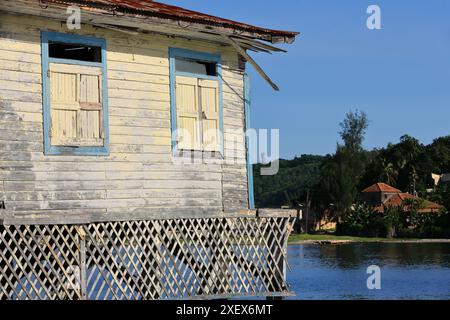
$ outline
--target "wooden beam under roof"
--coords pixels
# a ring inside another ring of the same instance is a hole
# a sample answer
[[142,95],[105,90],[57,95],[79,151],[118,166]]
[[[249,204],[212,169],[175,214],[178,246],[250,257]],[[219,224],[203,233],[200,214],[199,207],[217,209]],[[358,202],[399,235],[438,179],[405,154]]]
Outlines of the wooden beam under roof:
[[274,90],[279,91],[279,88],[258,64],[236,41],[230,37],[225,35],[221,36],[230,43],[246,61],[248,61],[256,70],[269,84]]
[[256,40],[241,36],[233,36],[232,38],[236,40],[237,42],[242,43],[248,44],[255,47],[271,52],[271,51],[276,52],[281,52],[285,53],[288,51],[277,47],[266,44]]

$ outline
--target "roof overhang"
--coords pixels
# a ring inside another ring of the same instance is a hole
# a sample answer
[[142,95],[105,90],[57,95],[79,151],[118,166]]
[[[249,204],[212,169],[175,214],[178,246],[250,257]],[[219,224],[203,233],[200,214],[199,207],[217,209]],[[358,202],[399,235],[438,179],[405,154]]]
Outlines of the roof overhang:
[[171,5],[161,3],[149,0],[40,0],[41,4],[52,5],[76,5],[87,11],[116,16],[125,16],[132,17],[144,20],[149,23],[154,22],[173,26],[174,24],[182,28],[196,29],[200,31],[216,31],[221,34],[225,33],[229,35],[237,35],[278,44],[285,43],[290,44],[294,42],[298,32],[276,30],[259,27],[194,11]]
[[287,52],[284,50],[276,47],[266,42],[278,44],[292,44],[299,32],[280,31],[258,27],[189,10],[149,0],[0,0],[0,10],[20,14],[44,17],[60,21],[66,21],[68,17],[67,7],[71,5],[78,6],[81,10],[82,23],[88,24],[130,34],[149,33],[154,33],[187,38],[210,41],[235,48],[244,59],[254,66],[258,73],[276,90],[279,89],[257,63],[248,55],[247,51],[272,53],[273,52]]

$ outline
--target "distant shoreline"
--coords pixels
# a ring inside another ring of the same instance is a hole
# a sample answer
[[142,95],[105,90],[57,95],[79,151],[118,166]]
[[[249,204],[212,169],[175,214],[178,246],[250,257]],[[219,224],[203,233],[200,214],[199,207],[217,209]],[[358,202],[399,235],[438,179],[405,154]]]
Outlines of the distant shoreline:
[[289,241],[289,245],[302,244],[317,244],[322,245],[327,244],[338,245],[342,244],[359,243],[406,243],[404,244],[413,243],[450,243],[450,239],[398,239],[376,238],[357,237],[343,236],[334,236],[312,235],[291,235]]

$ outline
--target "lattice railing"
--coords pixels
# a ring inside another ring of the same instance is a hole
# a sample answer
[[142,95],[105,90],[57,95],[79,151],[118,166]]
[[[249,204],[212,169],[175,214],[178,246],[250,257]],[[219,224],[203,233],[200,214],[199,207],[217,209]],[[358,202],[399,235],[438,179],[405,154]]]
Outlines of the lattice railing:
[[287,240],[294,218],[284,217],[272,217],[262,218],[236,217],[231,218],[181,219],[94,223],[83,225],[0,225],[0,299],[83,299],[106,300],[145,299],[175,299],[244,296],[267,296],[288,293],[288,288],[285,279]]

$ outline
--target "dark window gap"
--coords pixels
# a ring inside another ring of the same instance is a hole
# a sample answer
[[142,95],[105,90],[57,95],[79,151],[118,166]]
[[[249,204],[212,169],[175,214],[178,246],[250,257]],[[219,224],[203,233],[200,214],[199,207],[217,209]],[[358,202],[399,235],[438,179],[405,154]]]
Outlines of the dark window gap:
[[175,68],[177,72],[183,72],[202,75],[209,76],[217,76],[217,63],[212,62],[208,62],[197,60],[186,59],[180,58],[176,58],[175,63]]
[[54,42],[49,42],[49,58],[59,58],[64,59],[84,61],[91,62],[95,62],[102,63],[101,51],[101,47],[74,44],[70,44]]

